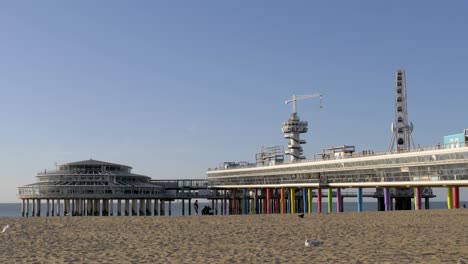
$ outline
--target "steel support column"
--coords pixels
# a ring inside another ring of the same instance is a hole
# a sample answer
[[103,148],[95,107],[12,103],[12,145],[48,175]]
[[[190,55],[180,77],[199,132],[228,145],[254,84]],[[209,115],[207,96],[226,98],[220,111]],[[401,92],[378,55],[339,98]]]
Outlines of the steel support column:
[[319,187],[317,190],[317,209],[319,214],[322,213],[322,191]]
[[448,209],[452,209],[453,207],[453,196],[452,187],[447,187],[447,207]]
[[293,214],[295,213],[295,201],[296,197],[295,193],[295,189],[296,188],[292,187],[290,189],[290,213]]
[[363,200],[363,196],[362,189],[360,186],[357,190],[357,206],[358,212],[363,212],[363,208],[362,206]]
[[271,198],[271,190],[272,189],[268,188],[266,190],[266,212],[267,214],[271,214],[271,208],[270,204]]
[[284,188],[281,188],[280,191],[280,213],[283,214],[285,213],[285,197]]
[[342,212],[342,205],[343,207],[342,203],[341,188],[337,188],[336,191],[336,211],[338,212]]
[[153,211],[153,215],[156,216],[160,215],[159,214],[159,212],[158,199],[154,199]]
[[386,187],[382,190],[384,190],[384,205],[385,211],[389,211],[391,210],[390,205],[390,189],[387,187]]
[[307,188],[304,187],[303,190],[303,211],[304,213],[308,213],[308,193]]
[[458,209],[459,207],[459,187],[453,187],[452,191],[453,195],[453,208]]

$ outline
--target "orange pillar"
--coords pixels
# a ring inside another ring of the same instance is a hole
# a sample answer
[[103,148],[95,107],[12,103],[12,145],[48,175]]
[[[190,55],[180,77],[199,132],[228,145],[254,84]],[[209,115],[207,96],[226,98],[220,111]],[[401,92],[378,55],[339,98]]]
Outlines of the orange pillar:
[[281,214],[284,214],[285,212],[285,203],[284,188],[281,188],[280,193],[280,208]]
[[269,214],[271,213],[271,208],[270,204],[271,198],[271,190],[272,189],[268,188],[266,190],[266,205],[265,203],[266,209],[266,213]]

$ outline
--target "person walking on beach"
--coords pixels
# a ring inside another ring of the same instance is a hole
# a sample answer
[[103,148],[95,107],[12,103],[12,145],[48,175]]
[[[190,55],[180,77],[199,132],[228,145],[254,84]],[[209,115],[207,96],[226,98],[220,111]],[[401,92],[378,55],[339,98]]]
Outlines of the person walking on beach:
[[198,200],[196,200],[194,204],[194,210],[196,215],[198,215],[198,207],[199,209],[198,204]]

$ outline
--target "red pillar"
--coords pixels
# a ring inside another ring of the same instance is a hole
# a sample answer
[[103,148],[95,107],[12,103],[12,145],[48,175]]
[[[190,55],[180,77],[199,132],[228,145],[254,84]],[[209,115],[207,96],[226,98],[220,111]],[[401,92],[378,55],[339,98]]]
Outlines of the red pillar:
[[320,188],[318,188],[317,195],[317,203],[318,213],[320,214],[322,211],[322,193]]
[[453,208],[457,209],[458,207],[459,209],[459,187],[453,187],[452,196],[453,194]]

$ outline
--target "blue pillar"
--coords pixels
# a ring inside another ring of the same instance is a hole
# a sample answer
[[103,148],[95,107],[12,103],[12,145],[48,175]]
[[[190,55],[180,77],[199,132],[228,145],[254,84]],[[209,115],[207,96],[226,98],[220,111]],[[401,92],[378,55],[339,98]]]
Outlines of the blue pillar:
[[357,191],[357,198],[358,212],[362,212],[363,211],[362,206],[362,189],[360,186]]
[[255,189],[255,213],[257,214],[261,214],[260,201],[257,196],[258,196],[258,191],[259,190]]
[[343,211],[342,208],[343,204],[342,206],[341,188],[337,188],[336,191],[336,205],[337,203],[336,210],[337,212],[341,212]]
[[303,188],[303,209],[304,209],[303,211],[304,213],[308,213],[308,209],[307,188]]
[[390,211],[390,196],[389,189],[390,188],[386,187],[384,189],[384,199],[385,211]]
[[247,193],[247,189],[243,189],[243,214],[248,214],[248,206]]

